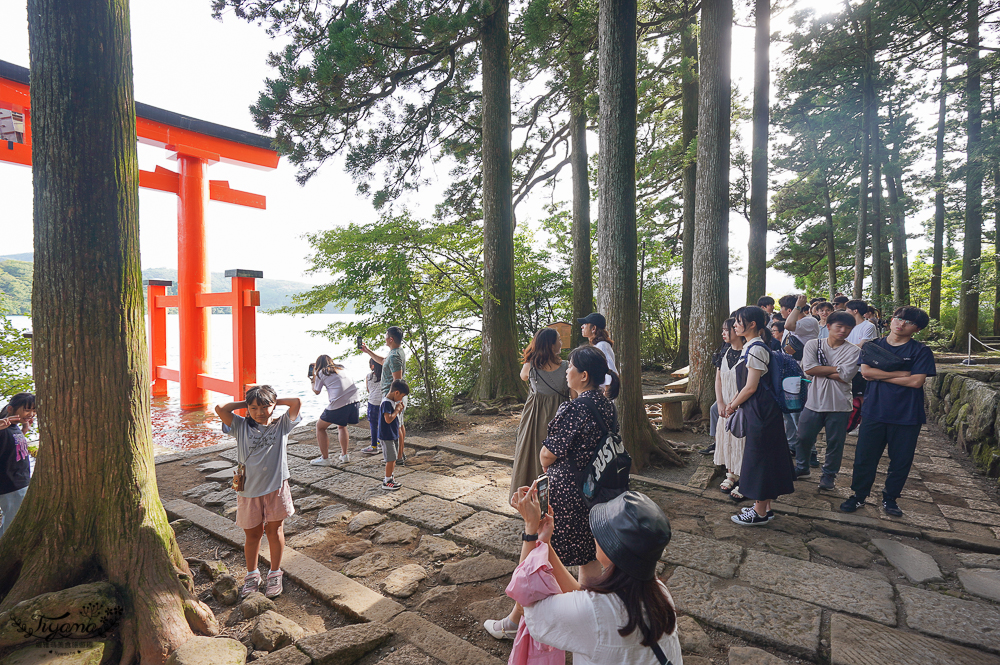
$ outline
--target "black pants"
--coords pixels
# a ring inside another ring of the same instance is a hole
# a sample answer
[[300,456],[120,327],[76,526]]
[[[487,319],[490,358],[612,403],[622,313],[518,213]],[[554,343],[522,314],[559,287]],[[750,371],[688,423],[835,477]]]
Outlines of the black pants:
[[895,501],[900,495],[910,470],[921,425],[897,425],[863,419],[858,431],[858,441],[855,456],[851,489],[859,499],[868,498],[875,480],[878,464],[887,446],[890,461],[882,499]]

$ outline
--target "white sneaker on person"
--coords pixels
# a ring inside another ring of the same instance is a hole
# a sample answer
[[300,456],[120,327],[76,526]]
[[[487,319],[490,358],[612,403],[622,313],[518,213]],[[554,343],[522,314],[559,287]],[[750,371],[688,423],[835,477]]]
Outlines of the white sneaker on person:
[[506,617],[501,620],[485,620],[483,626],[490,635],[499,640],[512,640],[516,638],[517,632],[517,627],[512,625],[514,624]]
[[339,464],[346,464],[350,462],[350,455],[348,454],[341,454],[339,457]]
[[269,572],[267,578],[267,584],[265,594],[266,598],[274,598],[281,594],[283,590],[283,585],[282,583],[283,571],[279,570]]
[[332,466],[332,461],[328,458],[318,457],[310,461],[310,465],[319,466]]
[[244,584],[239,595],[241,599],[246,597],[252,593],[258,591],[261,584],[261,577],[259,571],[255,571],[248,573],[244,579]]

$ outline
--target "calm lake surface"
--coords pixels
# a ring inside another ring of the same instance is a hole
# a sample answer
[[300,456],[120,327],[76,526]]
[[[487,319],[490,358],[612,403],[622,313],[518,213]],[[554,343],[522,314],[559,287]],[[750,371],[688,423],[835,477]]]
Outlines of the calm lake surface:
[[[336,358],[347,351],[351,354],[339,362],[345,366],[345,370],[365,394],[364,378],[368,372],[368,356],[357,351],[354,337],[332,343],[310,332],[324,329],[332,323],[354,320],[355,314],[318,314],[303,316],[258,313],[256,318],[257,332],[257,382],[271,384],[280,397],[300,397],[303,401],[302,413],[303,423],[316,419],[328,404],[325,390],[319,395],[313,394],[307,375],[308,364],[315,361],[318,355],[326,354]],[[151,410],[154,444],[168,448],[184,450],[216,444],[224,440],[219,419],[211,408],[206,411],[185,411],[180,408],[179,384],[168,381],[168,396],[153,398]],[[232,381],[232,332],[230,315],[211,315],[212,337],[212,376]],[[175,369],[179,366],[178,315],[167,315],[168,366]],[[16,327],[27,330],[31,328],[30,317],[9,317]],[[380,356],[389,352],[380,339],[365,340]],[[233,400],[230,396],[210,392],[210,398],[219,404]]]

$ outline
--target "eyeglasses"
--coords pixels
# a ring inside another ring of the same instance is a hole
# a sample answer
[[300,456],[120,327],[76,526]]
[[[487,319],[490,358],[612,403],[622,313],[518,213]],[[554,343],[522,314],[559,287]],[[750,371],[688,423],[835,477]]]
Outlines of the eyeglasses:
[[918,326],[915,322],[904,319],[898,318],[897,316],[896,320],[899,321],[902,325],[913,326]]

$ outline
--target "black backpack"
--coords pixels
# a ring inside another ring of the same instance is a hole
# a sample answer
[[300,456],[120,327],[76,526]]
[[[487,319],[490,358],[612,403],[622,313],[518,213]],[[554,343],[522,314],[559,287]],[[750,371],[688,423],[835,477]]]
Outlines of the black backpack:
[[591,398],[578,398],[589,408],[602,432],[602,438],[596,451],[588,463],[578,471],[578,485],[588,508],[615,498],[629,489],[629,475],[633,460],[622,443],[621,435],[609,430],[596,404]]

